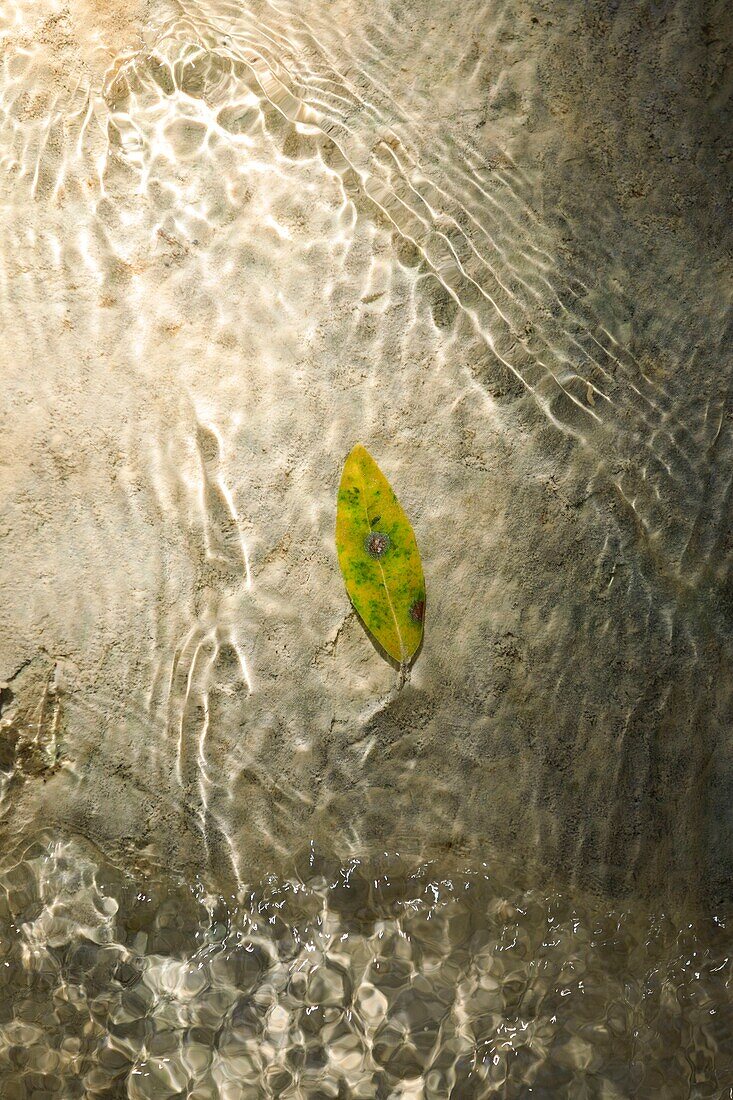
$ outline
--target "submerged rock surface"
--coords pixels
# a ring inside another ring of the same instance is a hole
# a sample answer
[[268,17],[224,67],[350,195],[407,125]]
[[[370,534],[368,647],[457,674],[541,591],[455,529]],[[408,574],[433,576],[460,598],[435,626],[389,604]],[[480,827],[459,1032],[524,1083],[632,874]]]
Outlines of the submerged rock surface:
[[[726,5],[569,3],[338,4],[163,0],[138,5],[16,0],[0,16],[0,139],[3,159],[0,660],[0,795],[8,844],[44,825],[92,838],[111,858],[161,860],[232,889],[280,866],[311,837],[340,856],[394,848],[421,857],[515,860],[535,874],[617,894],[690,895],[716,905],[732,897],[731,643],[730,127]],[[401,693],[346,604],[333,543],[336,486],[344,457],[358,439],[376,456],[414,523],[429,586],[424,649]]]

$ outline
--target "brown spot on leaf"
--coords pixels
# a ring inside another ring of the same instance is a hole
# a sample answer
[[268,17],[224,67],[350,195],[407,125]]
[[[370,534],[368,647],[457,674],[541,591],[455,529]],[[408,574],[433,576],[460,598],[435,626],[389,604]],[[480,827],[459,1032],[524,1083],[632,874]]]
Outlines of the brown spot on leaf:
[[425,598],[419,598],[412,602],[409,610],[410,618],[417,623],[421,623],[424,621],[425,607]]

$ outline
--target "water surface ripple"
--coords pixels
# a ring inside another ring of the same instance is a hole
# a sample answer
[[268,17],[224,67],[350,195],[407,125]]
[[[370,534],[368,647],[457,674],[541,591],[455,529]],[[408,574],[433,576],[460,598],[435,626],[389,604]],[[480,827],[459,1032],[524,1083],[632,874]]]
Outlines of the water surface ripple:
[[340,866],[311,852],[291,879],[273,877],[236,897],[214,896],[203,887],[153,873],[142,880],[116,870],[78,842],[39,840],[0,876],[0,921],[4,994],[0,1016],[0,1085],[7,1100],[29,1096],[120,1097],[142,1100],[272,1097],[456,1098],[505,1097],[720,1097],[733,1095],[733,1013],[729,932],[724,921],[601,907],[587,900],[507,886],[485,868],[447,873],[435,864],[409,868],[396,856]]
[[[731,360],[730,77],[724,4],[569,2],[386,0],[7,0],[0,8],[0,313],[4,339],[0,417],[0,828],[0,1094],[4,1097],[474,1097],[733,1097],[729,911],[733,896],[733,681],[731,670],[733,423]],[[332,541],[339,466],[358,439],[376,455],[413,521],[427,572],[426,645],[401,692],[344,598]]]

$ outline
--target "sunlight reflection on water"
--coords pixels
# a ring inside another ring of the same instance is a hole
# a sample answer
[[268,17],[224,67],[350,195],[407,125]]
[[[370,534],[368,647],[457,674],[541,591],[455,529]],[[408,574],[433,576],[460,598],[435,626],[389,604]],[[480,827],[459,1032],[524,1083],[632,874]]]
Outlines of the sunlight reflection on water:
[[121,1096],[146,1100],[185,1095],[196,1100],[257,1096],[376,1097],[728,1096],[733,1068],[730,938],[724,921],[602,907],[583,898],[506,886],[487,868],[448,874],[434,863],[411,868],[395,856],[341,866],[312,852],[295,878],[268,880],[233,897],[216,896],[164,874],[137,877],[120,872],[79,841],[40,841],[0,877],[0,925],[4,994],[0,1016],[0,1082],[6,1095]]
[[[11,0],[0,8],[1,310],[4,334],[3,584],[0,617],[0,808],[8,856],[0,880],[0,1085],[3,1100],[45,1095],[238,1100],[249,1097],[732,1097],[729,921],[641,903],[636,892],[726,897],[726,778],[717,783],[716,729],[730,729],[724,603],[713,583],[728,576],[733,543],[726,533],[733,441],[723,347],[725,298],[703,237],[665,236],[658,191],[635,180],[621,214],[624,177],[608,149],[578,187],[573,166],[589,171],[569,107],[549,81],[575,86],[587,4],[549,21],[517,2],[401,5],[156,0],[142,12],[122,1]],[[358,438],[374,448],[414,523],[430,579],[425,649],[401,695],[349,610],[333,557],[334,496],[340,463]],[[575,880],[627,900],[605,904],[566,884]],[[652,43],[621,11],[612,31]],[[510,875],[502,852],[528,861],[527,879]],[[292,863],[307,837],[316,837],[313,859]],[[691,259],[695,296],[678,290]],[[673,205],[689,201],[675,176]]]

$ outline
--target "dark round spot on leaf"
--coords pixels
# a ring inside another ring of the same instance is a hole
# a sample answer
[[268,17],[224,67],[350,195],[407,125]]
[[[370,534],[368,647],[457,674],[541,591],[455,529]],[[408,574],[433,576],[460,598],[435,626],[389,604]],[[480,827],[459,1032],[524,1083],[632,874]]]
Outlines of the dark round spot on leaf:
[[373,531],[366,536],[364,544],[366,550],[369,555],[374,558],[380,558],[386,552],[390,545],[391,541],[389,535],[384,532]]

